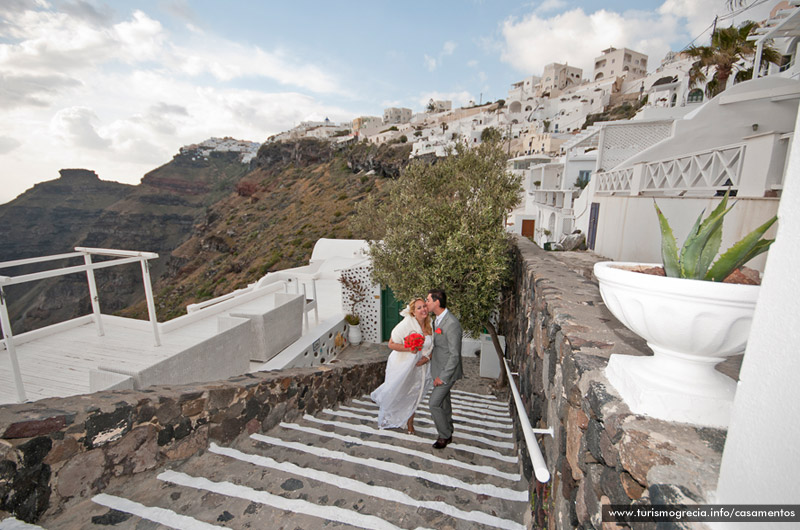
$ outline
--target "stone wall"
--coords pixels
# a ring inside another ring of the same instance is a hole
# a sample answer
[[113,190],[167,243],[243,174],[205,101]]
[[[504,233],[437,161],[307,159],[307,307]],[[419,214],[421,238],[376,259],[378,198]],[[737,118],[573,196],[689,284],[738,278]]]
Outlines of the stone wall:
[[0,512],[8,512],[25,521],[34,522],[44,514],[57,512],[66,504],[80,501],[100,491],[109,479],[155,469],[172,461],[185,459],[205,449],[211,441],[229,443],[241,434],[268,430],[282,421],[317,412],[338,402],[368,393],[383,381],[386,355],[366,346],[361,348],[350,348],[331,364],[269,372],[256,372],[218,382],[188,385],[152,387],[138,391],[113,391],[63,398],[46,399],[27,404],[0,406]]
[[[644,341],[621,325],[606,309],[590,273],[592,263],[598,259],[587,253],[545,252],[518,235],[514,252],[514,288],[503,309],[503,326],[507,344],[507,356],[520,375],[519,387],[533,427],[554,427],[555,436],[539,437],[544,457],[552,476],[550,483],[540,484],[532,476],[529,462],[523,464],[526,476],[531,480],[533,527],[556,529],[610,527],[601,525],[601,504],[623,504],[710,503],[716,485],[726,431],[667,422],[632,414],[605,377],[604,369],[611,354],[645,355],[651,353]],[[642,523],[632,528],[645,528],[653,523]]]

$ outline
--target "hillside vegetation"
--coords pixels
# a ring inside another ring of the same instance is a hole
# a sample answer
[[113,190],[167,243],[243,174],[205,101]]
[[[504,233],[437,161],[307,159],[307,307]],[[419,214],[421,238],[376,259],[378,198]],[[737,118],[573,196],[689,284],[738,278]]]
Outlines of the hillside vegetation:
[[[78,246],[154,251],[160,256],[151,262],[158,317],[162,322],[185,312],[185,306],[243,287],[271,271],[307,264],[315,242],[320,238],[362,238],[348,226],[356,205],[370,194],[380,200],[390,182],[408,162],[410,144],[375,146],[359,144],[335,151],[328,142],[306,139],[298,141],[262,145],[257,158],[248,165],[240,163],[235,153],[213,153],[206,159],[183,154],[148,173],[137,187],[100,180],[91,170],[66,170],[59,179],[39,184],[13,201],[0,206],[0,218],[7,229],[0,243],[0,261],[67,252]],[[16,334],[91,312],[85,275],[76,275],[32,283],[10,289],[12,325]],[[147,319],[139,267],[132,265],[98,271],[97,280],[102,311]],[[3,272],[21,274],[21,270]]]
[[[157,312],[160,322],[184,314],[186,305],[219,296],[252,283],[269,272],[308,264],[315,241],[321,238],[343,239],[362,238],[364,234],[354,233],[349,223],[358,203],[370,195],[380,202],[391,181],[381,175],[395,175],[408,161],[410,146],[400,145],[376,147],[363,144],[333,152],[328,142],[306,139],[296,142],[264,144],[254,162],[256,168],[239,180],[235,191],[207,208],[204,216],[194,227],[191,235],[172,252],[170,271],[155,284]],[[141,302],[121,313],[127,316],[146,318],[146,307]]]

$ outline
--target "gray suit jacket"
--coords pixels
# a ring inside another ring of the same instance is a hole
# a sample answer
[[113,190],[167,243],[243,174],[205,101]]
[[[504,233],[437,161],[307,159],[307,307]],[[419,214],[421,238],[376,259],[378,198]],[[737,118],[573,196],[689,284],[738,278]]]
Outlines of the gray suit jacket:
[[434,328],[434,344],[431,359],[431,374],[433,378],[439,377],[445,384],[450,384],[462,377],[463,373],[461,358],[462,328],[457,318],[448,310],[439,326]]

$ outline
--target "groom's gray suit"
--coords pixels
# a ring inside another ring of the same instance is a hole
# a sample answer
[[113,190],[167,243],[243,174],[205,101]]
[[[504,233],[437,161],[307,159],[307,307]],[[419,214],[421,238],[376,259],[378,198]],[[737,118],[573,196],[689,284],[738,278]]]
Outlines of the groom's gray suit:
[[452,435],[453,431],[452,410],[450,396],[450,391],[454,382],[462,377],[463,373],[461,358],[462,328],[457,318],[448,309],[438,326],[434,326],[434,344],[431,359],[431,378],[441,378],[444,384],[434,387],[429,400],[430,411],[440,438],[449,439]]

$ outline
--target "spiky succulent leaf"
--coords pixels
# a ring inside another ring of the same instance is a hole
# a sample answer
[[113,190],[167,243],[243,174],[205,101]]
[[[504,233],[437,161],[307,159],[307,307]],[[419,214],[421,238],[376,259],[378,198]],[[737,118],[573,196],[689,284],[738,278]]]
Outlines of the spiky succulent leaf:
[[[720,223],[717,229],[712,232],[699,258],[695,273],[696,278],[704,277],[719,251],[722,238],[722,224]],[[706,220],[702,222],[699,228],[699,232],[705,230],[709,223],[714,219],[724,214],[730,194],[730,188],[728,188],[723,198]]]
[[[700,270],[701,258],[707,246],[715,240],[714,233],[721,230],[725,214],[727,214],[733,206],[729,208],[722,210],[718,207],[701,224],[696,234],[690,234],[683,247],[680,258],[682,277],[694,279],[703,279],[706,274],[706,269]],[[714,254],[718,251],[718,247],[714,249]]]
[[666,275],[670,277],[681,277],[677,244],[676,240],[667,220],[655,202],[654,203],[659,221],[662,239],[661,247],[662,261]]
[[705,210],[702,210],[695,222],[693,226],[688,233],[687,237],[680,251],[679,258],[680,273],[679,277],[685,278],[690,277],[686,265],[688,261],[686,257],[687,253],[687,248],[690,242],[695,241],[700,228]]
[[777,216],[775,216],[751,232],[721,255],[705,276],[706,280],[722,282],[731,272],[742,266],[754,257],[766,251],[774,240],[762,240],[761,238],[766,231],[777,221]]

